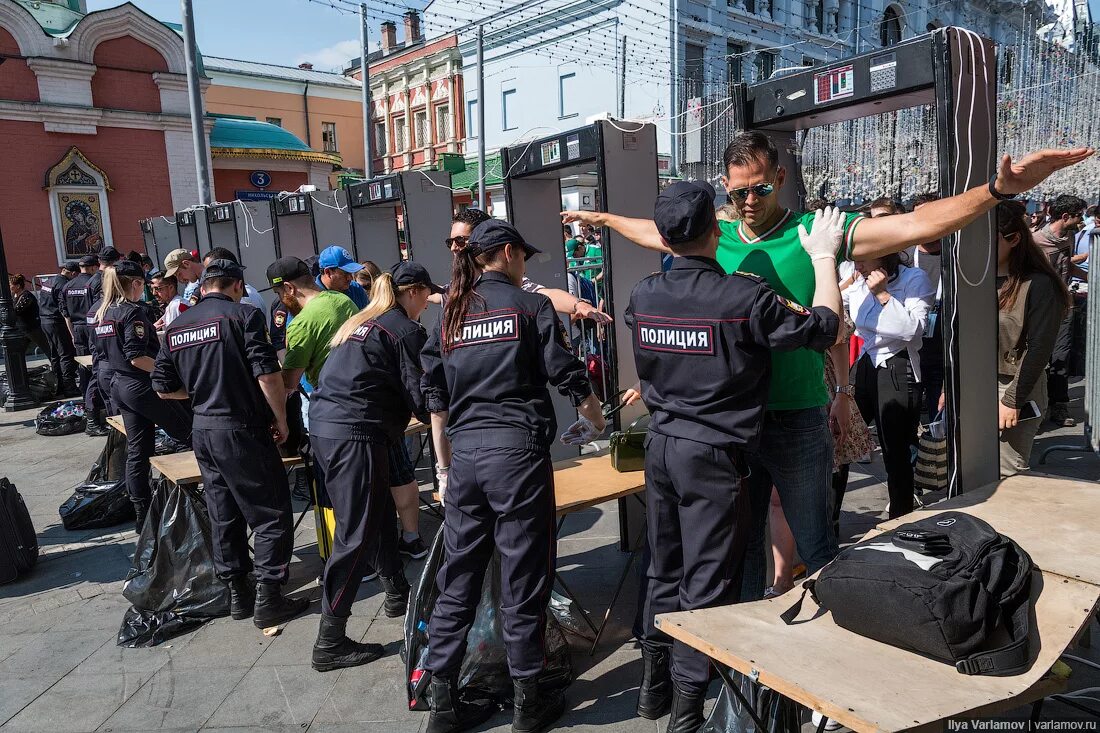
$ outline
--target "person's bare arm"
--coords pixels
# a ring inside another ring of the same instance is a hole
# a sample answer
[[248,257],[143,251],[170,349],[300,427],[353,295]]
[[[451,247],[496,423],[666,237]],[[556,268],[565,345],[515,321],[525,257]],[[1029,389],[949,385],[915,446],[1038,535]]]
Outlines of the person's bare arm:
[[582,318],[591,318],[599,323],[609,323],[613,320],[609,315],[597,309],[590,304],[564,290],[553,288],[543,288],[537,292],[549,298],[556,312],[570,317],[575,316]]
[[[851,397],[845,393],[839,391],[831,397],[829,417],[830,428],[837,442],[844,442],[850,427],[850,411],[847,402]],[[849,353],[847,337],[843,339],[829,349],[827,358],[831,359],[836,379],[836,387],[841,388],[849,386]],[[842,320],[841,331],[846,335],[846,327]]]
[[445,428],[448,420],[449,412],[431,413],[431,423],[433,444],[438,466],[442,467],[449,468],[451,461],[451,445],[449,440],[445,433]]
[[286,420],[286,392],[280,374],[276,372],[259,376],[257,380],[267,402],[275,418],[273,427],[275,431],[275,442],[280,445],[286,440],[288,432]]
[[295,392],[304,372],[304,368],[285,368],[281,371],[283,387],[286,393]]
[[[987,184],[981,184],[961,194],[925,204],[916,211],[901,215],[861,220],[854,230],[851,260],[864,260],[884,256],[924,242],[940,239],[961,229],[986,212],[994,208],[999,201],[989,192]],[[1023,193],[1036,186],[1056,171],[1083,161],[1094,153],[1093,148],[1078,148],[1070,150],[1047,149],[1031,153],[1014,164],[1007,154],[1001,160],[995,184],[997,192],[1011,195]]]
[[151,374],[155,367],[155,362],[153,358],[148,356],[142,356],[129,361],[135,367]]
[[644,248],[665,253],[671,253],[670,249],[665,244],[652,220],[626,217],[604,212],[582,211],[563,211],[561,214],[563,223],[578,222],[595,226],[611,228],[629,240]]
[[182,388],[172,392],[157,392],[159,398],[167,400],[185,400],[189,398],[189,396],[186,390]]

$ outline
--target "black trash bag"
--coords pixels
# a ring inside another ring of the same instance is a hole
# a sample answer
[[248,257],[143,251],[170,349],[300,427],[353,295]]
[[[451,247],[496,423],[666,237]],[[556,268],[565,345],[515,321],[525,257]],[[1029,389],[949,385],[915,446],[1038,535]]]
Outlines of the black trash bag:
[[730,676],[759,719],[767,727],[761,728],[743,703],[723,685],[710,715],[698,733],[801,733],[801,721],[805,708],[771,689],[751,680],[743,674],[731,671]]
[[105,445],[98,458],[90,470],[86,482],[104,483],[118,481],[124,477],[127,443],[125,435],[116,430],[110,430],[107,435]]
[[[459,673],[458,686],[466,699],[491,700],[502,704],[510,702],[513,696],[513,685],[508,668],[499,612],[501,601],[499,589],[501,568],[499,554],[494,551],[488,570],[474,622],[468,635],[466,652]],[[406,666],[407,693],[410,710],[430,710],[430,675],[425,668],[429,645],[428,621],[438,596],[436,577],[443,560],[444,550],[442,527],[435,538],[415,589],[405,619],[405,643],[401,654]],[[569,647],[557,618],[548,613],[545,637],[546,663],[543,680],[550,688],[564,688],[572,682],[574,677]]]
[[191,446],[183,442],[175,440],[170,436],[161,428],[157,428],[155,435],[155,455],[164,455],[177,453],[191,450]]
[[71,400],[44,407],[35,419],[36,431],[39,435],[51,436],[57,436],[77,433],[85,431],[86,424],[83,399]]
[[137,541],[131,568],[124,583],[122,593],[133,605],[125,614],[117,639],[117,646],[138,647],[154,646],[203,624],[209,620],[229,614],[229,588],[216,577],[213,563],[210,524],[203,501],[190,486],[170,486],[161,480],[157,485],[146,522]]
[[125,523],[132,523],[136,517],[134,508],[123,480],[108,482],[87,482],[76,485],[72,496],[59,507],[59,514],[66,530],[74,530],[112,527]]
[[[56,378],[50,366],[40,366],[27,369],[29,388],[31,394],[37,402],[46,402],[53,399],[56,393]],[[9,386],[7,370],[0,372],[0,405],[5,403],[9,395]]]

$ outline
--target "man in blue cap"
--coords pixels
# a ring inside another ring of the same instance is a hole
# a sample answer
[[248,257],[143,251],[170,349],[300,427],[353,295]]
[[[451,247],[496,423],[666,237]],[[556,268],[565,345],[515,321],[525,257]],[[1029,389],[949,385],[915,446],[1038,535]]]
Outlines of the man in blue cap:
[[320,254],[317,262],[319,273],[315,282],[324,290],[330,290],[344,293],[353,301],[358,309],[365,308],[370,299],[366,290],[354,280],[354,274],[363,269],[363,266],[355,261],[346,249],[337,245],[332,245],[323,250]]

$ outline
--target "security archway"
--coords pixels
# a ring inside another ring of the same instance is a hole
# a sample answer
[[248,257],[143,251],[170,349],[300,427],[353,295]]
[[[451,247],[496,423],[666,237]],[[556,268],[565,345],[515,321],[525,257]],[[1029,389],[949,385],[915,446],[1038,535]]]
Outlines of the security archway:
[[165,256],[174,249],[180,248],[179,230],[174,220],[161,216],[141,220],[139,223],[143,237],[146,253],[154,262],[154,270],[163,270]]
[[175,217],[179,241],[179,247],[198,253],[201,258],[211,248],[206,216],[207,206],[197,206],[176,213]]
[[239,263],[245,267],[245,281],[260,291],[267,288],[266,268],[279,257],[275,236],[274,213],[269,201],[236,201],[212,206],[206,211],[211,247],[221,247],[227,249],[237,257]]

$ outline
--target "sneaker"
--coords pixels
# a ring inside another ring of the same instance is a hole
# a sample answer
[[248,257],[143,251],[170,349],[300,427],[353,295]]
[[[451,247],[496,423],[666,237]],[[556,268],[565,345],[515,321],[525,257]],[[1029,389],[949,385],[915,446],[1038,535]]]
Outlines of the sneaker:
[[[836,731],[843,727],[839,722],[830,719],[825,723],[824,730],[829,731]],[[815,729],[819,728],[824,717],[821,713],[814,711],[811,717],[811,722]]]
[[1049,420],[1054,424],[1060,427],[1074,427],[1076,423],[1075,419],[1069,415],[1069,406],[1065,403],[1055,403],[1051,409]]
[[399,542],[399,552],[414,560],[424,558],[429,552],[429,548],[418,535],[413,541],[406,541],[402,538]]

